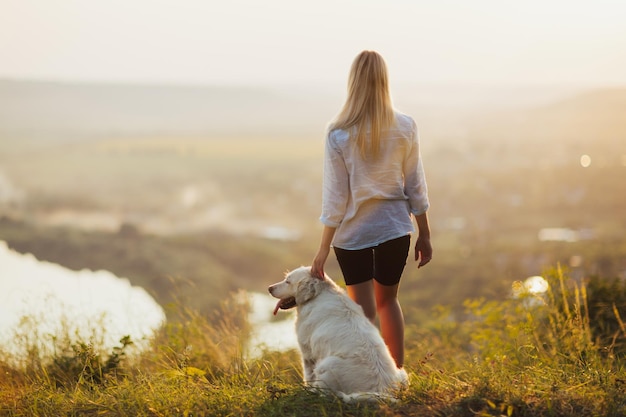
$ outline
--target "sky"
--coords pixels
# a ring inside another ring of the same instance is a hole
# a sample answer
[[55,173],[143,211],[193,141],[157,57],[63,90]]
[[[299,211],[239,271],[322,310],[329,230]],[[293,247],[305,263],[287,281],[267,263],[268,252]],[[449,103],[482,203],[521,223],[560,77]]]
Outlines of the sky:
[[0,0],[0,78],[21,79],[225,85],[257,85],[344,86],[352,59],[363,49],[372,49],[381,53],[387,61],[392,81],[401,84],[571,85],[598,86],[626,85],[626,2],[619,0],[532,0],[520,1],[498,0],[262,0]]

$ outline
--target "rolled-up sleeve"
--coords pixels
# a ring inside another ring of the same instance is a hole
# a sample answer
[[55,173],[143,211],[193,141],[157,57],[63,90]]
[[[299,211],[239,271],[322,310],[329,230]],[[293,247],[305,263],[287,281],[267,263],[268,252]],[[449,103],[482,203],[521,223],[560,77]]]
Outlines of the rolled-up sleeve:
[[325,225],[331,227],[338,227],[341,223],[345,214],[350,193],[349,178],[346,166],[340,150],[334,142],[331,131],[326,137],[325,150],[325,154],[323,170],[322,205],[322,213],[319,220]]
[[419,147],[419,135],[415,123],[413,126],[413,133],[410,147],[404,162],[404,191],[409,200],[411,213],[416,216],[420,215],[426,212],[429,207],[429,203],[427,185]]

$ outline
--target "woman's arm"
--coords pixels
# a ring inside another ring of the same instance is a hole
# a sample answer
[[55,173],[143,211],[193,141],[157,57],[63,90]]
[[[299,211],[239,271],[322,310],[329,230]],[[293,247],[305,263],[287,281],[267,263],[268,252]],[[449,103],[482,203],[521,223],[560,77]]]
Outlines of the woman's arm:
[[321,222],[327,226],[336,228],[342,222],[350,195],[349,176],[343,157],[339,149],[334,142],[333,137],[333,133],[329,132],[326,139],[322,187],[322,212],[320,218]]
[[330,248],[336,229],[336,228],[328,226],[324,226],[321,239],[320,245],[317,253],[313,261],[311,268],[311,274],[319,278],[324,278],[324,266],[328,256],[330,252]]
[[414,120],[413,125],[412,141],[403,163],[404,187],[404,191],[408,198],[412,214],[416,216],[426,212],[429,207],[428,192],[424,170],[420,152],[419,135]]

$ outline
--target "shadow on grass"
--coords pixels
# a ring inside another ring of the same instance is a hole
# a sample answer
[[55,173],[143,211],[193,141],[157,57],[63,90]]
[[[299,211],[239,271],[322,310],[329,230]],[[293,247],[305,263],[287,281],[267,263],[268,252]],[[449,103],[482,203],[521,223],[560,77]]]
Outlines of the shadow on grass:
[[298,386],[290,385],[275,385],[269,384],[267,387],[268,397],[255,411],[255,415],[264,416],[285,416],[289,415],[302,417],[333,416],[367,416],[398,415],[390,410],[386,403],[361,403],[347,404],[338,397],[322,390],[306,387],[302,385]]

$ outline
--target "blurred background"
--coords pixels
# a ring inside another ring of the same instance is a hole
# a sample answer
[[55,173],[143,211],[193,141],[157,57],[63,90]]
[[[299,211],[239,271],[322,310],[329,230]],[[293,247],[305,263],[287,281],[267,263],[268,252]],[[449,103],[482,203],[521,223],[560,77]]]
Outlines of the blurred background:
[[[387,59],[395,107],[417,119],[430,194],[434,260],[421,270],[410,259],[400,291],[408,321],[426,321],[435,305],[447,305],[460,312],[463,299],[510,297],[512,284],[560,265],[578,280],[593,276],[626,279],[626,7],[621,1],[445,1],[368,0],[299,2],[284,0],[218,2],[211,0],[58,0],[0,0],[0,239],[5,256],[61,266],[68,272],[106,270],[148,292],[161,308],[179,302],[208,314],[233,291],[263,292],[289,269],[310,263],[319,244],[322,165],[325,127],[343,103],[348,71],[353,58],[363,49],[375,49]],[[20,301],[21,315],[40,285],[16,286],[28,278],[7,262],[0,264],[4,315]],[[104,296],[102,288],[85,296],[75,285],[48,281],[48,286],[69,297],[91,300]],[[341,283],[339,267],[331,256],[326,271]],[[88,274],[79,285],[88,286]]]

